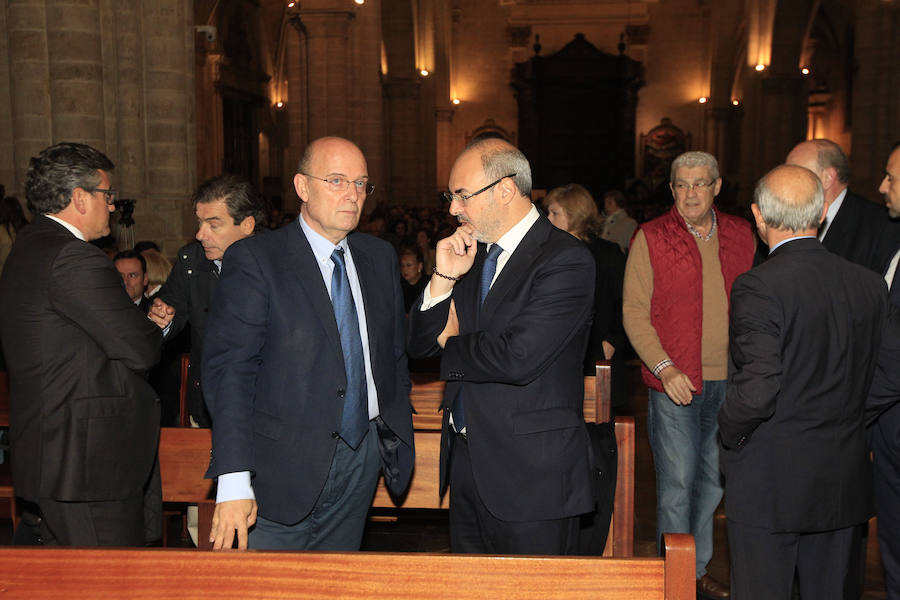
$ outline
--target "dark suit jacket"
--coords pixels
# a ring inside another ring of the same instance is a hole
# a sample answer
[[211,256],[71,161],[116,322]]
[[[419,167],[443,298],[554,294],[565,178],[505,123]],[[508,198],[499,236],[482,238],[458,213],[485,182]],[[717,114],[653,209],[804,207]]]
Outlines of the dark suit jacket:
[[848,190],[842,203],[841,207],[830,226],[822,243],[826,249],[850,261],[880,273],[889,252],[897,246],[899,229],[897,223],[890,221],[885,206],[879,206]]
[[179,250],[177,259],[168,279],[156,296],[176,309],[175,316],[167,336],[167,343],[172,343],[188,323],[190,324],[190,356],[188,376],[188,412],[201,427],[210,427],[209,415],[203,400],[201,385],[201,360],[207,319],[214,290],[218,281],[214,271],[216,265],[206,258],[202,245],[195,241],[185,246]]
[[[238,471],[251,471],[260,516],[282,523],[296,523],[310,512],[325,482],[338,439],[346,382],[342,350],[332,304],[315,257],[298,221],[278,230],[236,242],[227,251],[207,327],[203,364],[203,389],[213,424],[213,453],[207,477]],[[392,493],[401,494],[408,486],[414,462],[412,423],[409,395],[410,385],[404,345],[404,309],[397,257],[390,245],[369,235],[354,233],[347,238],[363,292],[372,370],[377,391],[380,415],[389,429],[380,436],[385,480]]]
[[159,329],[134,307],[112,262],[101,250],[74,237],[65,227],[41,215],[20,234],[6,264],[0,284],[0,329],[11,382],[11,447],[14,485],[17,495],[35,502],[41,497],[65,501],[100,501],[122,499],[140,493],[150,474],[159,434],[159,405],[154,392],[141,375],[158,360],[162,339]]
[[865,522],[872,514],[871,469],[865,439],[865,403],[888,313],[888,302],[884,281],[879,276],[824,250],[816,239],[800,239],[780,246],[765,263],[738,277],[731,292],[730,361],[727,396],[718,416],[722,449],[720,460],[725,480],[726,511],[730,520],[782,532],[810,532],[831,530]]
[[[587,430],[584,423],[582,365],[593,306],[595,265],[585,244],[555,227],[544,217],[540,217],[523,239],[495,281],[479,311],[479,283],[486,252],[481,244],[472,269],[455,286],[452,293],[459,321],[460,335],[449,339],[442,353],[441,378],[447,381],[443,406],[449,407],[460,388],[464,388],[466,426],[474,480],[484,504],[499,520],[526,521],[563,518],[589,512],[593,507]],[[410,312],[410,354],[415,357],[436,355],[442,352],[435,339],[446,324],[450,301],[444,301],[423,313],[420,300]],[[446,488],[449,441],[449,410],[444,411],[441,463],[441,488]]]

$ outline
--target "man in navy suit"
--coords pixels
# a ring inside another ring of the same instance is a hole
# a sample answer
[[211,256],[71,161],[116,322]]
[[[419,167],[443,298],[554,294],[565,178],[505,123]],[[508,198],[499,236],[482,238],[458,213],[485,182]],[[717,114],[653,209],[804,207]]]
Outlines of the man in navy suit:
[[525,156],[510,144],[494,138],[473,142],[456,160],[450,175],[450,212],[462,223],[455,233],[437,243],[435,271],[421,298],[410,310],[410,355],[416,357],[441,354],[441,378],[446,380],[441,449],[441,487],[450,483],[450,545],[453,552],[521,554],[572,554],[577,552],[579,516],[593,509],[587,429],[584,422],[582,365],[593,308],[595,265],[588,248],[574,237],[552,225],[531,203],[531,168]]
[[400,495],[407,487],[415,460],[404,335],[405,319],[397,256],[387,242],[355,232],[366,195],[371,192],[365,158],[358,147],[345,139],[330,137],[313,141],[302,156],[293,184],[303,204],[297,222],[273,232],[237,241],[229,247],[208,320],[202,369],[205,398],[212,420],[213,449],[208,477],[218,477],[218,493],[211,537],[215,549],[231,547],[236,532],[239,548],[352,550],[359,548],[368,509],[374,494],[379,472],[383,472],[389,491]]

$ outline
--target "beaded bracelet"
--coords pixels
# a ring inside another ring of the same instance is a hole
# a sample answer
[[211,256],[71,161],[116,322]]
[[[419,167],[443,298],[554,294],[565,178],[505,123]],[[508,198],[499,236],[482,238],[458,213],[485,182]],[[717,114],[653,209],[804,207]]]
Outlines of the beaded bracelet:
[[436,267],[433,267],[433,273],[438,276],[448,280],[455,281],[456,281],[460,280],[462,276],[456,277],[455,277],[441,273],[436,270]]

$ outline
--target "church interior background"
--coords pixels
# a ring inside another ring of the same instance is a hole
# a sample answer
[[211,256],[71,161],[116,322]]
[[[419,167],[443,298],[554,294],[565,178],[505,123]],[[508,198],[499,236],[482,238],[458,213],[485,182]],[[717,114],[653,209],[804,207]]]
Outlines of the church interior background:
[[370,178],[379,188],[365,209],[395,205],[437,207],[454,158],[473,136],[487,132],[519,145],[533,164],[536,193],[573,181],[586,185],[597,196],[612,188],[626,190],[634,216],[648,218],[665,202],[669,162],[681,151],[700,148],[718,156],[726,184],[719,202],[729,212],[745,212],[756,180],[802,139],[825,136],[838,142],[851,157],[851,188],[874,201],[889,147],[900,135],[900,0],[387,0],[0,0],[0,182],[21,198],[27,160],[47,145],[64,140],[85,142],[105,151],[116,164],[115,185],[122,197],[136,199],[134,239],[153,239],[170,255],[196,231],[189,196],[198,183],[223,171],[245,175],[283,213],[298,211],[291,180],[306,143],[322,135],[340,135],[358,142],[368,160]]

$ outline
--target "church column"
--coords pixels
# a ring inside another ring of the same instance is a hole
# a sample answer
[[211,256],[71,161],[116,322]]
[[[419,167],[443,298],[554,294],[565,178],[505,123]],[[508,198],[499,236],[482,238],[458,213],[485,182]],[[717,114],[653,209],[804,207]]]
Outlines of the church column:
[[307,4],[329,4],[326,2],[304,2],[302,9],[297,12],[302,24],[306,43],[307,71],[305,91],[303,98],[307,107],[309,141],[326,135],[351,136],[351,108],[352,86],[355,75],[349,41],[349,28],[354,15],[353,11],[313,7],[307,8]]

